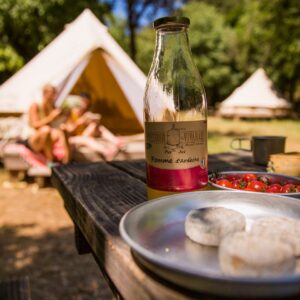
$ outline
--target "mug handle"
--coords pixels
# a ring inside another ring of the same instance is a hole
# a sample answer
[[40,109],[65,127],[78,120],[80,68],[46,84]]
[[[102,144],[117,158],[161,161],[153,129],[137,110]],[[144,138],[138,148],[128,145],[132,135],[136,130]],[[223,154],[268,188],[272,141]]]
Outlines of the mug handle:
[[[242,137],[240,138],[235,138],[232,140],[230,145],[231,149],[236,150],[240,150],[244,151],[251,152],[251,149],[242,148],[242,141],[250,141],[251,143],[251,139],[249,138]],[[235,142],[238,142],[239,143],[238,147],[235,147]]]

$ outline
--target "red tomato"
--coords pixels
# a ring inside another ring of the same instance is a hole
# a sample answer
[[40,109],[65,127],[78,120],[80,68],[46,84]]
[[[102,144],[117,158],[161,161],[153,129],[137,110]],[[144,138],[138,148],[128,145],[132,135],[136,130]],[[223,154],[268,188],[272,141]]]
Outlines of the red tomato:
[[268,187],[271,183],[271,180],[266,176],[260,176],[257,178],[260,182],[261,181],[267,185]]
[[300,192],[300,185],[297,185],[296,190],[296,192]]
[[232,181],[232,187],[235,189],[241,189],[241,190],[247,187],[247,182],[244,181],[239,179],[240,180],[236,180]]
[[267,188],[266,192],[271,193],[281,193],[282,191],[282,186],[279,184],[278,184],[274,183],[276,184],[272,184]]
[[291,184],[287,184],[282,187],[282,191],[280,192],[285,193],[295,192],[296,188],[295,185]]
[[215,183],[218,185],[229,188],[232,188],[232,184],[229,180],[225,179],[220,179],[222,180],[219,180]]
[[254,192],[255,190],[251,188],[247,187],[242,190],[247,191],[249,191]]
[[240,181],[239,180],[235,180],[233,181],[232,182],[232,188],[237,189],[241,189]]
[[226,175],[226,179],[228,179],[230,181],[234,181],[239,179],[239,176],[235,175]]
[[247,188],[249,188],[257,192],[264,192],[266,189],[266,185],[262,182],[257,180],[253,180],[248,183]]
[[250,173],[247,173],[243,175],[242,178],[243,179],[248,182],[254,180],[258,179],[256,178],[258,177],[254,174]]

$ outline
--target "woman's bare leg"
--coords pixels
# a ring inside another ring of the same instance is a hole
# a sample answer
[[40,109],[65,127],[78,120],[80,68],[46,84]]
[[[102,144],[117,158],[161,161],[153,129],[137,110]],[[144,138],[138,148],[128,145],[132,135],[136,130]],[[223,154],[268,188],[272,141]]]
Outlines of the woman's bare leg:
[[141,134],[137,134],[125,136],[121,136],[121,137],[124,141],[125,142],[127,143],[132,142],[143,142],[144,140],[144,133],[139,133]]
[[105,140],[111,143],[117,147],[119,150],[123,149],[126,143],[125,142],[122,138],[122,137],[115,136],[114,134],[105,127],[101,125],[99,125],[99,122],[93,122],[87,126],[82,135],[85,136],[92,137],[97,138],[95,137],[100,137]]
[[117,136],[115,135],[105,127],[97,122],[95,121],[88,125],[84,131],[82,135],[92,137],[100,137],[110,142],[111,142],[120,148],[120,149],[124,147],[127,143],[140,141],[144,141],[144,133],[137,134],[133,135],[123,136]]
[[117,136],[115,135],[105,127],[101,125],[100,127],[99,125],[99,130],[101,133],[101,137],[106,140],[112,143],[121,150],[126,146],[126,143],[123,137]]
[[64,153],[64,155],[61,161],[63,163],[68,163],[70,160],[70,149],[66,132],[63,131],[59,129],[52,129],[51,132],[51,138],[52,144],[58,143],[63,149]]
[[31,136],[30,136],[28,140],[29,144],[33,151],[40,153],[44,153],[47,159],[48,160],[52,161],[53,160],[52,147],[51,132],[51,128],[47,126],[44,126],[38,130]]
[[106,145],[100,141],[94,139],[94,138],[86,136],[75,136],[69,138],[70,143],[74,145],[83,146],[87,147],[93,151],[97,152],[102,155],[105,159],[105,160],[110,161],[114,159],[119,150],[115,145],[111,144]]
[[85,129],[82,134],[82,136],[95,137],[100,137],[101,133],[100,133],[98,128],[99,126],[97,122],[93,122],[89,124]]
[[127,143],[140,141],[144,141],[144,133],[137,134],[133,135],[123,136],[117,136],[115,135],[105,127],[103,126],[99,126],[99,129],[101,133],[101,137],[113,143],[119,147],[120,148],[121,148],[127,144]]

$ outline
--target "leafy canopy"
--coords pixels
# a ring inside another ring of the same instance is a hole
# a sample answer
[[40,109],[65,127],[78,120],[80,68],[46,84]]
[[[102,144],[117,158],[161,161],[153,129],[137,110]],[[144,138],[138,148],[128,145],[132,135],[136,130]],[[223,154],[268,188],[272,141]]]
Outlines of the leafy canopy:
[[40,51],[55,37],[64,29],[64,25],[74,20],[85,8],[89,8],[104,22],[104,17],[108,16],[111,10],[111,5],[110,1],[85,0],[46,0],[0,0],[0,73],[0,82],[4,80],[28,61]]

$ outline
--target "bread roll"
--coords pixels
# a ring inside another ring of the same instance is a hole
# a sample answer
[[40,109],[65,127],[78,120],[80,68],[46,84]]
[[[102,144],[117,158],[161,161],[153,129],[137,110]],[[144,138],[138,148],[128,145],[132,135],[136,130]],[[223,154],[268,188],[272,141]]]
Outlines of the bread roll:
[[300,221],[295,219],[283,217],[270,216],[272,217],[265,217],[258,220],[252,225],[251,232],[254,234],[264,236],[271,238],[275,238],[287,243],[291,244],[294,252],[295,257],[300,255]]
[[186,218],[185,225],[185,231],[187,236],[192,240],[203,245],[218,246],[220,242],[225,236],[234,232],[244,230],[246,224],[245,217],[240,213],[236,211],[229,209],[221,207],[206,207],[208,208],[196,209],[190,211]]
[[281,240],[268,238],[255,235],[250,232],[238,232],[223,239],[220,245],[219,252],[219,261],[221,269],[224,274],[234,276],[261,277],[266,277],[290,274],[294,271],[296,262],[291,245],[283,243]]

